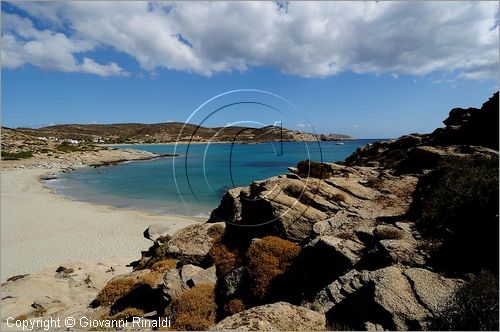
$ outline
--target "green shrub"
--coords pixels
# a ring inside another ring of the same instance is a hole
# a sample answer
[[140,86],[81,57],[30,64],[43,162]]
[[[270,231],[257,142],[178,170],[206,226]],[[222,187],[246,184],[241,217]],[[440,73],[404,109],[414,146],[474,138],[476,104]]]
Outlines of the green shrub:
[[67,153],[68,152],[73,152],[80,151],[80,149],[77,145],[66,142],[64,142],[62,143],[55,148],[58,150],[58,151]]
[[250,277],[250,292],[252,296],[258,300],[264,299],[268,294],[271,281],[275,278],[281,276],[286,273],[300,252],[300,246],[289,241],[273,236],[268,236],[252,243],[247,252],[248,265],[248,269]]
[[2,151],[1,154],[1,158],[4,160],[17,160],[30,158],[33,156],[33,152],[31,151],[12,152],[6,152]]
[[431,330],[459,330],[466,331],[470,330],[474,331],[481,330],[499,331],[499,310],[498,277],[488,272],[483,271],[475,278],[471,281],[461,286],[452,297],[439,317],[434,320],[431,325]]

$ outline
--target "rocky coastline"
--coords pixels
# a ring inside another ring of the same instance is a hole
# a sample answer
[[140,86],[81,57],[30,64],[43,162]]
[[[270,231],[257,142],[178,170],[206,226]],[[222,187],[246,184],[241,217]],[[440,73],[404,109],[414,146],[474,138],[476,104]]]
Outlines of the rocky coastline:
[[[300,162],[290,173],[255,182],[246,187],[229,190],[206,223],[197,224],[172,232],[168,224],[151,225],[143,235],[153,243],[138,261],[132,263],[133,271],[125,274],[109,273],[108,281],[94,284],[81,279],[81,274],[53,272],[54,278],[64,279],[72,290],[85,285],[93,289],[91,296],[82,297],[80,306],[62,308],[50,305],[52,299],[50,293],[44,303],[25,301],[25,308],[17,310],[24,319],[49,316],[86,315],[101,319],[131,319],[139,316],[142,321],[171,316],[174,330],[391,330],[462,329],[497,330],[498,324],[498,92],[480,109],[454,109],[444,122],[445,127],[425,135],[413,134],[388,142],[375,143],[359,149],[342,163]],[[2,290],[16,289],[32,275],[2,284]]]

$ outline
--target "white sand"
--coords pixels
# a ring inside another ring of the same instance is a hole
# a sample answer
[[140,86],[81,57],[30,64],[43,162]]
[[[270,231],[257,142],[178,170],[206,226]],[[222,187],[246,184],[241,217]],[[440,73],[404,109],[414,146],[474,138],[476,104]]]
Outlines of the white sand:
[[40,175],[58,170],[38,169],[23,169],[21,170],[1,170],[1,280],[5,281],[9,276],[37,272],[49,265],[81,260],[96,260],[115,257],[128,259],[132,261],[140,258],[142,250],[146,249],[153,243],[143,237],[142,233],[150,224],[166,222],[175,230],[196,222],[205,221],[201,219],[173,216],[165,216],[142,211],[121,210],[106,206],[74,201],[56,195],[38,180]]

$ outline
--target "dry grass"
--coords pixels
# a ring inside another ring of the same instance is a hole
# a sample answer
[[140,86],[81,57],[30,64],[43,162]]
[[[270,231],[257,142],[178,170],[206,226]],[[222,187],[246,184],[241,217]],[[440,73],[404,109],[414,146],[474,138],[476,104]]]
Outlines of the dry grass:
[[337,193],[333,195],[332,194],[332,199],[338,202],[345,202],[346,198],[346,196],[342,193]]
[[163,277],[164,273],[162,273],[151,271],[153,272],[146,273],[142,275],[138,278],[137,285],[148,285],[152,288],[157,288],[163,281]]
[[240,261],[237,250],[230,250],[227,246],[217,241],[212,247],[209,252],[209,256],[212,262],[216,267],[219,275],[224,275],[231,271],[238,266]]
[[332,170],[327,164],[315,162],[308,160],[300,161],[297,166],[299,172],[302,177],[311,177],[321,179],[326,179],[332,177]]
[[127,294],[131,291],[138,285],[136,277],[125,276],[125,277],[113,280],[109,282],[99,293],[94,301],[94,303],[100,306],[105,305],[111,305],[117,300],[121,298]]
[[187,330],[196,331],[205,330],[215,324],[216,316],[216,308],[214,286],[212,285],[200,284],[182,293],[172,301],[172,315],[174,319],[173,326],[175,330]]
[[397,228],[389,226],[378,226],[374,231],[374,235],[379,239],[387,240],[390,239],[400,239],[404,236],[404,232],[401,230]]
[[305,188],[304,184],[294,183],[292,183],[289,185],[284,189],[285,193],[286,193],[291,196],[297,198],[301,196],[305,190]]
[[229,315],[232,315],[240,312],[245,310],[245,306],[242,300],[237,298],[233,298],[235,299],[231,299],[224,307],[224,311]]
[[162,260],[155,262],[150,268],[151,271],[159,273],[164,273],[172,269],[175,269],[178,261],[174,259],[162,259]]
[[248,264],[248,268],[251,282],[250,287],[251,294],[257,299],[262,300],[268,295],[269,286],[272,279],[285,273],[289,268],[294,260],[299,254],[301,247],[289,241],[273,236],[267,236],[253,243],[249,248],[247,252]]

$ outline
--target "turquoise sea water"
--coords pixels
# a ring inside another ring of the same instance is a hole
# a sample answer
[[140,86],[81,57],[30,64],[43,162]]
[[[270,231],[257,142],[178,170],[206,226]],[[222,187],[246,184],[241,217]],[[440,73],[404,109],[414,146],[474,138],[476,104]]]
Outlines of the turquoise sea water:
[[[343,160],[359,147],[378,140],[352,140],[339,145],[334,142],[294,142],[251,144],[211,144],[177,145],[178,157],[126,163],[110,166],[94,168],[87,168],[70,173],[61,174],[60,179],[47,181],[47,185],[57,192],[73,199],[125,208],[145,209],[167,214],[206,216],[218,205],[224,192],[234,186],[246,186],[252,182],[288,172],[287,168],[296,166],[298,161],[307,159],[330,162]],[[133,145],[118,148],[132,148],[161,153],[173,153],[176,145]]]

